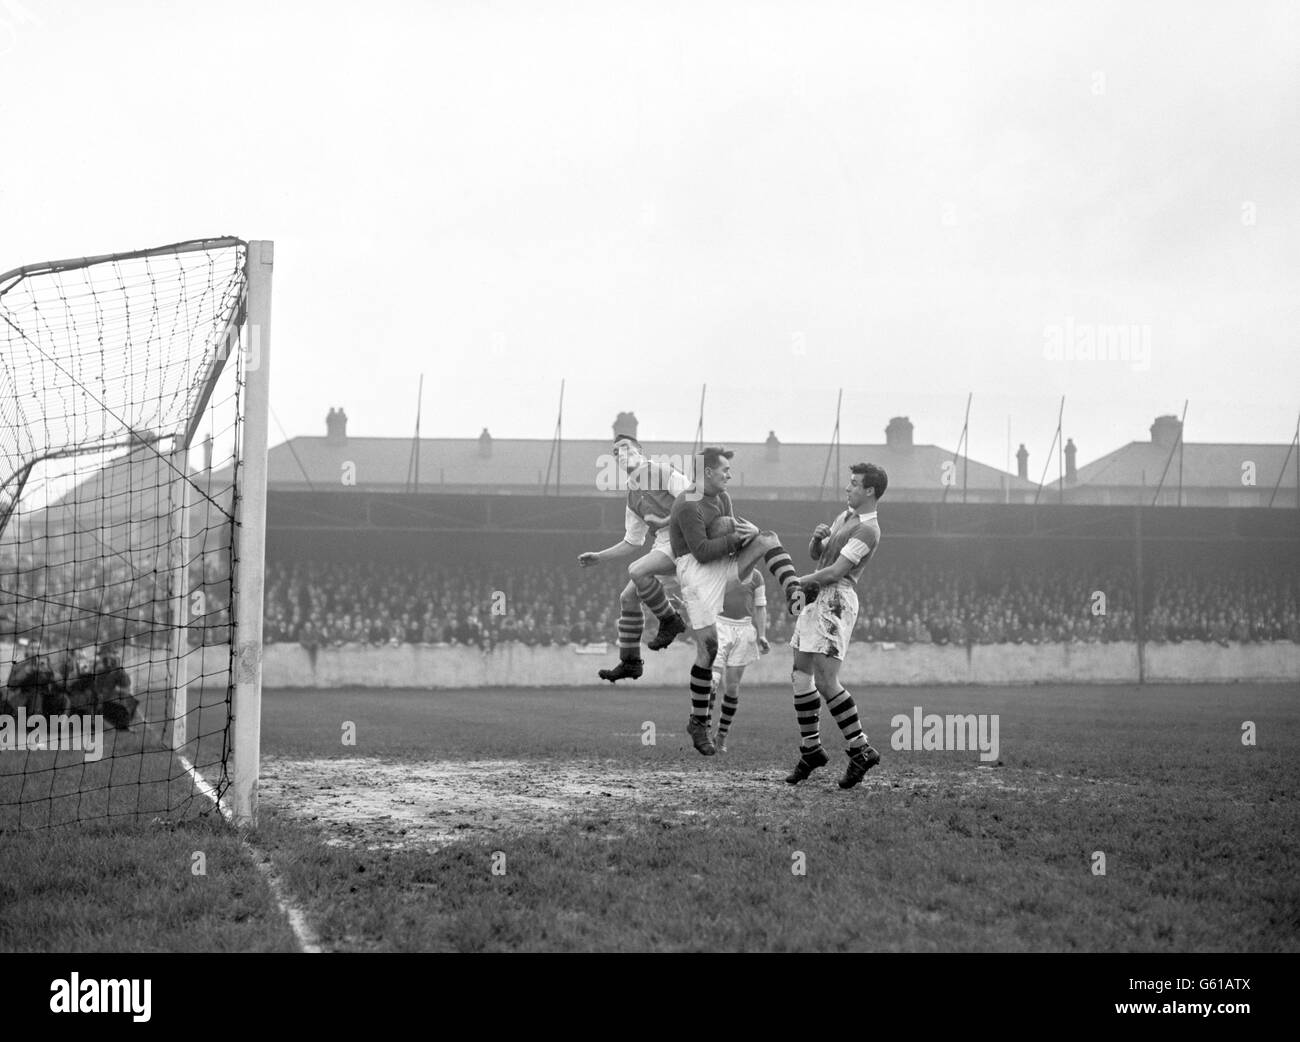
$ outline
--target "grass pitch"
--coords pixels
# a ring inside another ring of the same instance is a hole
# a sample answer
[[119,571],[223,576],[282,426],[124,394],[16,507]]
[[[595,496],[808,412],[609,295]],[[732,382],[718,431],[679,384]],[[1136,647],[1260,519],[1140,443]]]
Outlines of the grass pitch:
[[[726,756],[700,758],[685,735],[686,692],[621,685],[617,689],[436,692],[334,691],[267,692],[264,701],[261,824],[254,834],[328,950],[978,950],[1271,951],[1300,949],[1300,815],[1295,802],[1300,755],[1300,701],[1293,686],[945,688],[855,690],[868,732],[885,759],[855,791],[838,790],[843,744],[826,713],[822,733],[833,763],[796,788],[781,782],[798,752],[789,692],[768,687],[745,690]],[[246,862],[218,860],[203,880],[210,924],[198,933],[167,929],[181,903],[196,901],[193,879],[152,887],[157,914],[146,931],[108,911],[91,927],[38,929],[33,911],[0,929],[0,949],[291,947],[282,916]],[[983,767],[977,753],[891,749],[891,718],[918,706],[927,713],[998,714],[1001,767]],[[11,904],[55,845],[85,842],[70,871],[93,891],[92,840],[55,830],[6,835],[0,846],[0,904]],[[192,829],[211,842],[229,832],[201,821],[103,832],[122,856],[158,862],[194,846]],[[1244,722],[1254,723],[1256,745],[1242,744]],[[111,907],[110,889],[100,885],[93,900]]]

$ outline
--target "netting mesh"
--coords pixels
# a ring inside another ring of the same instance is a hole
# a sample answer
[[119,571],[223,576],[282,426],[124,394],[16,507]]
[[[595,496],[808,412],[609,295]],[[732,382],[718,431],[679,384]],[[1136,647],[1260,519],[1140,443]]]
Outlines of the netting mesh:
[[237,492],[240,474],[241,396],[246,358],[240,339],[246,288],[244,242],[225,239],[194,242],[133,254],[33,266],[0,277],[0,828],[113,818],[208,812],[212,804],[196,787],[195,771],[220,794],[229,784]]

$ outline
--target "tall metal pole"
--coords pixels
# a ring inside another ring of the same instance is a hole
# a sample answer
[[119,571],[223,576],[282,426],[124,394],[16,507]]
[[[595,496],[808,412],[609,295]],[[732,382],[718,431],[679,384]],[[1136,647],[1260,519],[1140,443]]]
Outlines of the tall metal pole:
[[423,373],[420,373],[417,397],[417,416],[416,420],[414,454],[415,459],[414,466],[414,491],[419,494],[420,478],[421,428],[422,406]]
[[1063,451],[1064,440],[1063,431],[1063,411],[1065,398],[1063,395],[1058,414],[1057,440],[1058,450],[1059,491],[1058,502],[1063,505],[1064,497],[1064,474]]
[[703,450],[704,444],[704,427],[703,429],[704,416],[705,398],[707,390],[707,384],[702,384],[699,412],[695,442],[693,449],[693,453],[698,454]]
[[969,462],[969,417],[971,402],[973,398],[973,392],[969,392],[965,413],[962,438],[963,444],[963,505],[967,500],[968,470]]
[[836,419],[834,436],[835,440],[836,466],[836,475],[840,477],[843,473],[841,462],[841,420],[842,388],[838,390],[837,400]]
[[1177,503],[1180,507],[1184,505],[1183,498],[1183,469],[1185,442],[1183,427],[1185,420],[1187,409],[1187,401],[1185,401],[1183,413],[1183,418],[1180,422],[1178,437],[1179,451],[1178,488],[1178,496]]
[[1143,472],[1143,491],[1139,494],[1135,509],[1135,570],[1136,592],[1135,635],[1137,643],[1138,669],[1138,684],[1145,682],[1145,666],[1144,659],[1146,634],[1145,619],[1143,542],[1142,521],[1142,499],[1144,498],[1145,472]]

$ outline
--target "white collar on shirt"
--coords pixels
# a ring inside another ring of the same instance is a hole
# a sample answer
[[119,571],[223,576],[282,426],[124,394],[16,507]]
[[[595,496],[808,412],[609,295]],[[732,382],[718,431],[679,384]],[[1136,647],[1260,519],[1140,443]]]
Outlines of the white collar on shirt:
[[859,512],[846,508],[846,515],[856,514],[862,522],[873,520],[877,517],[877,511],[874,510],[868,514],[863,515]]

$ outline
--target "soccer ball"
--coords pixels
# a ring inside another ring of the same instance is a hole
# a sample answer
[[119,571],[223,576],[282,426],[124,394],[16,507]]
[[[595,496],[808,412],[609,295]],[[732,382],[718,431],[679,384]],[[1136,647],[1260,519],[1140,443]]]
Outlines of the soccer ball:
[[723,515],[716,518],[707,525],[706,530],[706,536],[710,539],[732,534],[735,530],[735,518]]

